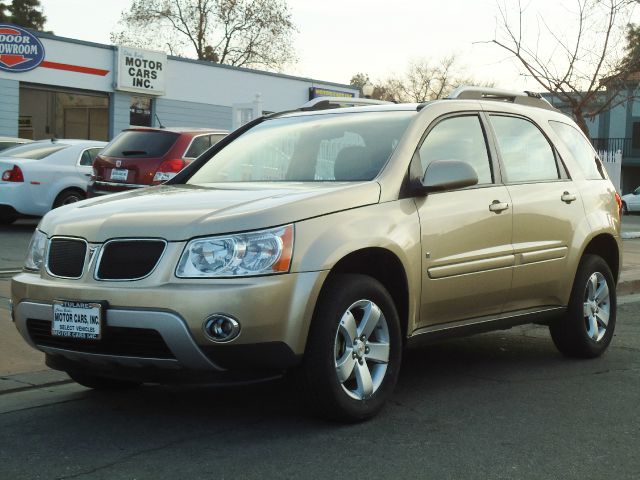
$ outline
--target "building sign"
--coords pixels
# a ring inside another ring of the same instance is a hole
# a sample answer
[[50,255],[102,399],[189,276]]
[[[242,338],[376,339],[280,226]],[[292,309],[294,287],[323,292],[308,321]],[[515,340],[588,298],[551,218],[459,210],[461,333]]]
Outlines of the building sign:
[[0,70],[10,72],[26,72],[34,69],[40,65],[44,59],[45,55],[45,51],[44,47],[38,38],[25,29],[13,25],[5,24],[0,24]]
[[309,100],[319,97],[325,96],[347,98],[354,98],[356,93],[335,90],[317,87],[309,87]]
[[116,89],[130,92],[141,93],[151,95],[165,95],[165,84],[167,61],[167,57],[164,53],[119,46],[117,52],[118,59],[117,64],[118,68],[117,75]]

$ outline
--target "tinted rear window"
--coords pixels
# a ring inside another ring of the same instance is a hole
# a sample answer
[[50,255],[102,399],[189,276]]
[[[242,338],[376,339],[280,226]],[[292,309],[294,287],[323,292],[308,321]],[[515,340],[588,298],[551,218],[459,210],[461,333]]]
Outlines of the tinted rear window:
[[47,142],[45,143],[33,143],[15,146],[2,151],[0,156],[6,157],[39,160],[43,159],[56,152],[69,147],[69,145],[65,144],[53,143]]
[[101,156],[127,158],[137,158],[160,157],[164,156],[174,144],[179,136],[179,134],[172,132],[148,131],[133,131],[129,130],[121,133],[110,142],[101,153]]

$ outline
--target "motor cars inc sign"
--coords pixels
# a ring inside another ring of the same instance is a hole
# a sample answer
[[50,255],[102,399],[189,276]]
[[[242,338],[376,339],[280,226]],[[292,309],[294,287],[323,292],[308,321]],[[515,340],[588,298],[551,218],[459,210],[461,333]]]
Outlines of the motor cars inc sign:
[[13,25],[5,24],[0,24],[0,70],[10,72],[26,72],[34,69],[40,65],[44,59],[45,55],[44,47],[38,38],[25,29]]
[[120,46],[119,45],[117,53],[117,76],[116,89],[119,90],[150,95],[164,95],[167,63],[167,57],[164,53]]

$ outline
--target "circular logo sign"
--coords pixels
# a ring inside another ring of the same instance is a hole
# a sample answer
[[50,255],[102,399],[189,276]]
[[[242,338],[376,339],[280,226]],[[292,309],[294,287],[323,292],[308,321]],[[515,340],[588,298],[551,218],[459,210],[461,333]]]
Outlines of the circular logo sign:
[[17,26],[4,24],[0,24],[0,70],[11,72],[24,72],[32,70],[39,66],[44,59],[45,53],[44,47],[38,38],[26,30]]

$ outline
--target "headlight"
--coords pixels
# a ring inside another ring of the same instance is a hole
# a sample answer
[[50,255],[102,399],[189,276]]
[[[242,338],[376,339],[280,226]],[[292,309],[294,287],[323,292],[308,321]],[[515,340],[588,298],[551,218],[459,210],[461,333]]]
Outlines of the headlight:
[[188,243],[180,259],[176,272],[176,276],[182,278],[240,276],[261,275],[277,273],[285,273],[289,271],[292,256],[294,231],[293,225],[289,225],[270,229],[240,234],[193,239]]
[[47,237],[44,233],[36,229],[30,241],[24,264],[26,269],[35,271],[40,270],[44,262],[44,256]]

